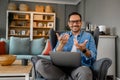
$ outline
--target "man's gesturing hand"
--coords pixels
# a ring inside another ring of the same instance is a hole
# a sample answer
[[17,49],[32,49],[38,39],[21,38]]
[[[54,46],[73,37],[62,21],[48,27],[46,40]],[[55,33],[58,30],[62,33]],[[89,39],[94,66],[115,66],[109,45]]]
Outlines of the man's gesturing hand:
[[60,36],[57,32],[56,34],[58,39],[60,43],[60,44],[65,45],[67,42],[69,38],[69,34],[64,34]]
[[59,41],[59,44],[57,48],[56,47],[56,51],[62,51],[62,50],[64,46],[68,41],[69,37],[69,34],[64,34],[60,36],[58,33],[56,33],[58,41]]
[[74,43],[77,49],[81,50],[79,51],[84,51],[82,50],[86,49],[86,45],[88,41],[89,40],[86,40],[82,43],[80,45],[76,39],[74,39]]

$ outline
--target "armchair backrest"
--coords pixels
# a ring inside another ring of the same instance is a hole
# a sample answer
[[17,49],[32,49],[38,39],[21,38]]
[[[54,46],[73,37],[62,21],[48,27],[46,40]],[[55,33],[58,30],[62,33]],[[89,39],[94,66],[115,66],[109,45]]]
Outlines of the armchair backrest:
[[89,32],[93,35],[95,41],[96,47],[97,48],[98,47],[99,35],[99,28],[98,27],[93,31],[95,32],[91,31],[86,31]]
[[[56,31],[52,29],[50,29],[49,35],[50,33],[49,38],[51,43],[52,49],[54,49],[56,45],[57,41],[57,39],[56,32],[60,34],[61,33],[63,32]],[[99,38],[99,28],[97,27],[94,32],[90,31],[89,31],[93,36],[95,41],[96,47],[97,49]]]
[[55,45],[56,46],[57,41],[56,30],[55,32],[52,28],[51,30],[50,28],[49,37],[51,44],[52,49],[54,49]]

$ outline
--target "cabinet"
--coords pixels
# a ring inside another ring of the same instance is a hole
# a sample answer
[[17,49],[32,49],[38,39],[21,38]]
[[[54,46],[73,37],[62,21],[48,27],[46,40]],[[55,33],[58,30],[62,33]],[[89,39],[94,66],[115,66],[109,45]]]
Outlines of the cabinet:
[[116,44],[116,36],[101,36],[99,37],[98,50],[97,59],[106,58],[110,58],[112,60],[112,64],[108,70],[107,76],[108,75],[113,76],[114,79],[112,80],[116,80],[115,79],[116,74],[115,76],[116,73],[116,63],[115,65],[116,61],[115,62],[116,58],[116,50],[115,52]]
[[8,10],[7,12],[6,25],[6,37],[8,40],[10,36],[23,37],[29,37],[32,41],[32,39],[44,37],[47,38],[49,37],[49,31],[52,27],[55,31],[55,24],[56,20],[55,17],[56,19],[55,15],[56,17],[55,13],[48,13],[40,12],[24,11],[12,11]]

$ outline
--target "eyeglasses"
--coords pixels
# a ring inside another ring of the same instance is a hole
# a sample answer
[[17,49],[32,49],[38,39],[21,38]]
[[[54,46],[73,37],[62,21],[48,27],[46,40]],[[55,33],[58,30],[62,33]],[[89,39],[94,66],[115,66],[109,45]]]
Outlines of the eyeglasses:
[[80,20],[73,20],[69,21],[70,24],[74,24],[74,23],[78,24],[82,21]]

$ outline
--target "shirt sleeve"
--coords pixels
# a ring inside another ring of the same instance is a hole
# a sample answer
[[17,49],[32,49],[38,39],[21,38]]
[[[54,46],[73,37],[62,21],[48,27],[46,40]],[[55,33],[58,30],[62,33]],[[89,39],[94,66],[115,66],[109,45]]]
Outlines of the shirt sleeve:
[[91,57],[88,58],[87,56],[86,59],[87,60],[95,61],[96,60],[97,52],[97,51],[94,39],[92,35],[91,34],[89,41],[87,45],[87,49],[89,49],[91,54]]

